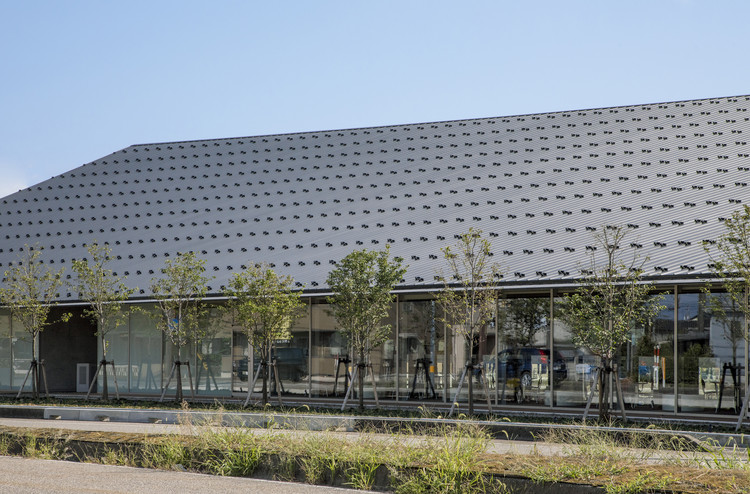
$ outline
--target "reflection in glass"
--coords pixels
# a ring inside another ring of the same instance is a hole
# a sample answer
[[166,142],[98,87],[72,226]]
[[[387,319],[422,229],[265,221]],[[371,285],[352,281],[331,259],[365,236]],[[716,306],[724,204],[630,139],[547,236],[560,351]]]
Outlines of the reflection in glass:
[[399,385],[399,395],[401,399],[442,399],[445,344],[443,325],[439,321],[439,308],[435,301],[401,301],[399,307],[400,312],[398,353]]
[[[495,358],[496,346],[494,320],[494,316],[489,323],[481,327],[475,335],[472,342],[467,342],[464,334],[454,328],[453,333],[448,336],[449,345],[447,349],[449,353],[447,391],[449,398],[458,402],[468,402],[468,395],[469,391],[468,378],[473,379],[473,395],[474,403],[486,403],[488,396],[491,402],[494,398],[494,390],[491,386],[491,380],[487,379],[487,386],[483,385],[482,379],[488,372],[492,373],[492,363]],[[458,396],[461,377],[470,361],[475,364],[473,376],[466,376]]]
[[[654,295],[664,307],[654,318],[632,328],[628,342],[621,345],[615,356],[625,406],[630,409],[642,407],[647,410],[658,409],[670,409],[674,404],[673,367],[674,295]],[[588,348],[576,346],[568,327],[562,319],[556,318],[554,324],[554,339],[556,353],[560,353],[565,360],[569,378],[555,385],[555,404],[559,406],[584,406],[594,385],[596,370],[601,364],[600,358],[592,353]],[[617,408],[614,387],[615,382],[613,377],[608,385],[610,405],[613,409]],[[598,403],[598,395],[594,395],[592,403]]]
[[672,410],[674,406],[674,359],[673,355],[674,325],[674,294],[665,294],[659,302],[664,308],[652,319],[633,328],[629,341],[619,353],[619,373],[626,407],[633,409],[643,408],[645,410],[659,409]]
[[[116,390],[120,392],[128,392],[130,388],[129,381],[130,376],[129,351],[129,317],[126,316],[119,326],[113,327],[107,331],[105,338],[105,343],[107,347],[107,357],[108,361],[114,361],[115,367],[115,376],[112,376],[112,366],[108,364],[106,370],[107,374],[108,390],[109,393],[114,393]],[[95,390],[103,390],[103,373],[100,369],[97,379],[97,386]],[[97,367],[102,359],[102,352],[101,345],[97,345]],[[116,381],[117,389],[115,389],[115,379]]]
[[[388,316],[380,323],[389,325],[391,329],[388,339],[378,347],[371,350],[368,363],[371,367],[371,372],[368,370],[364,380],[363,392],[365,399],[373,399],[375,395],[372,382],[374,377],[375,385],[377,389],[377,394],[379,399],[396,399],[396,377],[393,365],[395,358],[394,352],[396,328],[396,305],[395,303],[390,306]],[[352,397],[357,398],[357,387],[354,388]]]
[[162,348],[163,342],[162,333],[158,330],[154,321],[150,314],[154,309],[154,305],[143,305],[139,311],[131,311],[129,320],[130,334],[130,392],[157,394],[161,392],[161,386],[167,382],[162,382]]
[[[29,371],[33,354],[32,348],[33,344],[33,338],[24,328],[22,324],[16,320],[11,318],[11,329],[12,343],[11,347],[12,363],[13,368],[11,378],[13,387],[17,389],[24,381]],[[23,389],[27,391],[32,389],[32,385],[31,378],[28,378]]]
[[193,348],[194,358],[190,360],[195,370],[194,374],[195,388],[197,394],[230,394],[232,370],[231,361],[231,318],[222,313],[221,309],[217,307],[211,307],[201,322],[201,339],[195,343],[191,342],[187,346]]
[[233,327],[232,338],[232,391],[237,392],[246,393],[249,385],[252,379],[248,372],[249,364],[249,355],[248,340],[246,334]]
[[[297,319],[291,328],[291,339],[285,340],[275,340],[272,352],[272,360],[275,360],[282,394],[305,396],[309,393],[309,372],[308,368],[309,338],[309,312],[306,306],[303,316]],[[272,393],[277,393],[275,380],[269,380]],[[256,353],[254,357],[254,362],[259,362],[260,356]],[[258,366],[253,366],[256,371]],[[260,389],[259,385],[256,389]]]
[[745,342],[743,334],[744,316],[725,293],[685,293],[679,295],[678,352],[678,397],[680,410],[684,412],[711,411],[718,413],[737,413],[742,403],[744,387],[743,381],[745,370]]
[[12,389],[12,382],[11,380],[13,363],[12,354],[12,340],[10,314],[8,310],[0,310],[0,390],[8,390]]
[[335,319],[330,314],[328,304],[312,304],[312,354],[310,358],[310,375],[312,396],[336,396],[343,397],[346,391],[352,364],[349,355],[349,350],[341,333],[336,327]]
[[[555,404],[559,406],[584,406],[594,384],[595,371],[600,365],[600,359],[591,353],[587,348],[579,347],[573,342],[572,333],[568,325],[559,317],[554,318],[554,346],[555,350],[565,362],[566,378],[555,383]],[[555,298],[555,306],[556,308],[561,298]]]
[[554,360],[550,354],[549,341],[549,310],[550,298],[517,298],[501,300],[498,315],[498,334],[499,344],[495,374],[497,381],[498,403],[549,404],[550,374],[554,375],[555,381],[563,381],[567,376],[565,361],[557,350]]
[[[309,331],[310,318],[309,313],[309,308],[305,307],[302,315],[292,324],[290,331],[292,338],[283,340],[276,340],[272,349],[272,360],[276,358],[276,367],[282,394],[305,396],[309,395],[309,344],[310,340]],[[234,391],[246,393],[249,385],[256,376],[260,360],[260,354],[249,347],[247,335],[237,327],[233,327],[232,370]],[[275,379],[272,374],[273,370],[272,365],[269,369],[269,396],[274,396],[277,392]],[[255,392],[261,392],[262,385],[260,375],[255,386]]]

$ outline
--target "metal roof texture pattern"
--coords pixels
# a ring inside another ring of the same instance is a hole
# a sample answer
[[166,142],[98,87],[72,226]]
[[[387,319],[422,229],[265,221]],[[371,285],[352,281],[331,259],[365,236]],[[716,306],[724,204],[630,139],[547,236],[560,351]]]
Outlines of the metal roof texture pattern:
[[[212,293],[220,293],[233,273],[252,263],[267,262],[308,290],[323,290],[332,264],[355,249],[383,249],[386,245],[409,266],[400,288],[435,286],[437,273],[444,265],[440,248],[455,244],[457,236],[472,227],[482,230],[492,243],[494,258],[502,267],[502,283],[510,286],[574,281],[587,262],[594,232],[611,223],[631,227],[628,240],[647,261],[646,275],[685,278],[709,273],[703,242],[723,233],[723,220],[747,202],[750,179],[750,96],[720,98],[527,115],[266,136],[134,145],[1,199],[0,204],[0,272],[8,268],[26,244],[44,246],[43,260],[54,268],[69,267],[72,259],[86,257],[85,245],[94,241],[109,243],[114,254],[112,268],[145,296],[166,259],[190,250],[206,260]],[[62,292],[61,299],[74,300],[78,294]]]

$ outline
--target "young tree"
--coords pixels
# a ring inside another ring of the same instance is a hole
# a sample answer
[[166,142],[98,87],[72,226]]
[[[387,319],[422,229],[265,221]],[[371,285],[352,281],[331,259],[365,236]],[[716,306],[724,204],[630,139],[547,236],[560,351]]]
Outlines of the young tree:
[[390,259],[389,247],[382,251],[369,251],[365,249],[352,252],[342,259],[328,275],[327,284],[334,294],[327,298],[333,315],[340,326],[342,333],[347,339],[357,358],[359,399],[359,409],[364,410],[363,393],[365,372],[371,351],[375,349],[388,339],[391,329],[390,324],[382,324],[387,315],[395,296],[391,292],[404,275],[406,271],[401,258]]
[[628,232],[625,227],[605,225],[594,236],[595,243],[588,269],[582,269],[583,276],[576,291],[564,296],[559,306],[560,316],[570,327],[573,342],[578,346],[585,347],[602,360],[598,375],[599,405],[599,419],[606,420],[609,410],[609,403],[605,398],[608,394],[606,385],[613,370],[612,366],[616,355],[622,344],[629,341],[632,328],[639,323],[645,323],[657,315],[664,307],[660,303],[660,296],[651,296],[653,283],[642,282],[645,259],[641,260],[634,249],[630,255],[623,248],[625,238]]
[[[39,397],[40,379],[37,356],[38,349],[37,340],[38,335],[48,326],[56,322],[49,320],[49,313],[59,295],[58,291],[62,284],[62,276],[64,269],[54,270],[47,268],[41,259],[42,247],[25,245],[17,262],[4,273],[4,287],[0,289],[0,302],[9,309],[14,320],[18,321],[22,326],[32,337],[32,359],[29,371],[32,376],[32,391],[34,399]],[[60,320],[67,321],[70,314],[63,314]],[[46,374],[43,382],[46,390]],[[44,370],[42,361],[42,375],[44,375]],[[22,383],[19,395],[24,387]]]
[[[176,368],[177,380],[176,401],[182,401],[181,366],[186,364],[190,373],[189,361],[182,362],[182,348],[191,341],[201,340],[201,319],[207,314],[207,308],[201,304],[207,293],[207,283],[213,278],[205,276],[205,260],[199,258],[192,252],[178,254],[174,260],[167,260],[162,271],[162,277],[152,279],[151,289],[158,304],[158,311],[155,318],[157,326],[177,348],[177,354],[169,379]],[[192,378],[190,384],[192,390]]]
[[97,334],[100,338],[102,354],[102,359],[97,370],[102,372],[102,400],[108,400],[107,364],[111,363],[114,370],[114,361],[108,362],[106,358],[107,354],[107,348],[106,335],[113,329],[117,328],[125,322],[127,317],[122,311],[122,303],[127,300],[134,291],[123,283],[123,277],[118,277],[107,266],[110,260],[111,248],[107,245],[101,245],[95,242],[86,247],[90,258],[77,259],[72,262],[72,268],[78,277],[73,286],[78,292],[80,300],[90,304],[90,308],[84,309],[84,315],[97,325]]
[[500,265],[492,262],[491,244],[488,239],[482,237],[482,231],[471,228],[462,235],[454,247],[448,246],[442,249],[448,267],[447,272],[439,275],[444,287],[437,295],[437,300],[443,311],[443,320],[447,328],[462,336],[465,343],[465,350],[468,354],[463,374],[469,378],[469,415],[473,414],[473,393],[472,380],[476,366],[473,350],[487,325],[491,322],[496,310],[499,291],[495,284],[495,278],[500,276]]
[[[704,247],[711,261],[709,267],[713,275],[721,281],[721,287],[726,293],[720,297],[727,299],[735,314],[739,311],[745,320],[740,324],[736,317],[727,313],[723,303],[714,303],[710,306],[717,314],[720,319],[729,323],[726,334],[732,343],[733,351],[733,361],[738,341],[743,338],[748,343],[748,322],[750,322],[750,303],[748,297],[750,293],[750,207],[746,205],[741,210],[736,211],[724,222],[725,232],[717,238],[715,242],[705,242]],[[748,404],[750,389],[746,382],[745,401],[740,418],[739,427],[748,408]]]
[[[232,275],[227,293],[230,298],[228,306],[232,313],[236,324],[242,328],[248,338],[248,343],[259,352],[261,358],[263,403],[268,404],[268,366],[271,356],[273,345],[276,340],[291,338],[290,328],[300,314],[305,305],[300,299],[301,292],[293,290],[293,281],[291,277],[278,275],[268,265],[249,266],[243,271]],[[248,389],[248,398],[253,390]]]

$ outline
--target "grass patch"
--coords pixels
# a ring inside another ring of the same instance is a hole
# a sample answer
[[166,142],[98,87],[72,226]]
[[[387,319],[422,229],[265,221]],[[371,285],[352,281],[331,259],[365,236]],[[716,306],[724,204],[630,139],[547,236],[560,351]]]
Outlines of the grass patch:
[[193,424],[190,414],[185,414],[181,434],[158,436],[44,430],[0,429],[0,453],[154,468],[183,470],[222,475],[302,481],[314,484],[347,486],[359,489],[387,488],[400,494],[507,492],[505,477],[524,478],[541,483],[569,482],[599,486],[609,493],[651,492],[712,493],[747,493],[750,485],[750,457],[745,449],[710,444],[699,450],[678,437],[663,436],[650,438],[641,434],[627,434],[587,427],[570,430],[551,430],[541,439],[566,445],[558,456],[488,453],[491,437],[486,429],[469,424],[431,426],[426,436],[423,430],[403,428],[388,434],[369,432],[354,434],[283,429],[270,421],[267,429],[222,426],[222,410],[219,406],[218,420]]

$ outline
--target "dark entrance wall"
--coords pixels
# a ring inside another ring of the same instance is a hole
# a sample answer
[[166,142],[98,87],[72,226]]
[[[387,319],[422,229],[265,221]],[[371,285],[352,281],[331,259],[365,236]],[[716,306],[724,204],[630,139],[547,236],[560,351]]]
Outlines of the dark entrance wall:
[[[96,327],[89,319],[83,318],[81,309],[65,310],[73,315],[68,322],[58,322],[46,328],[40,335],[39,341],[40,359],[44,359],[50,392],[76,392],[76,363],[89,363],[93,365],[97,364],[97,346]],[[59,319],[63,311],[55,308],[50,315],[51,320]]]

